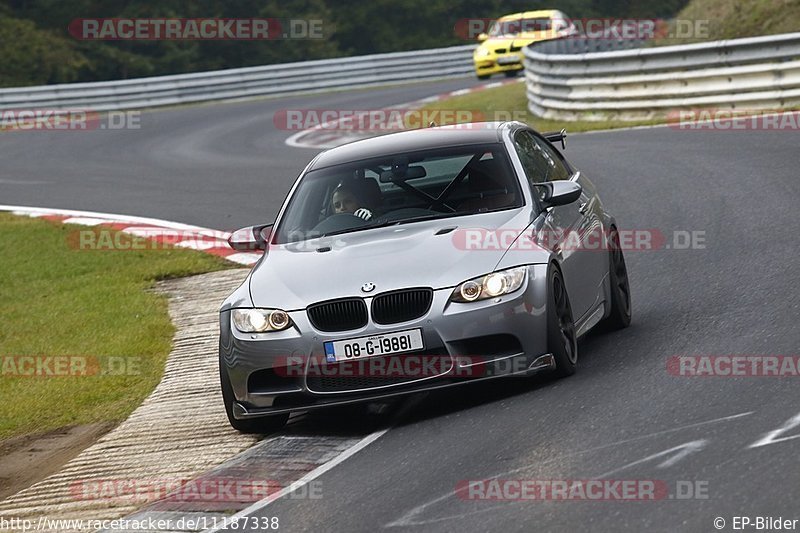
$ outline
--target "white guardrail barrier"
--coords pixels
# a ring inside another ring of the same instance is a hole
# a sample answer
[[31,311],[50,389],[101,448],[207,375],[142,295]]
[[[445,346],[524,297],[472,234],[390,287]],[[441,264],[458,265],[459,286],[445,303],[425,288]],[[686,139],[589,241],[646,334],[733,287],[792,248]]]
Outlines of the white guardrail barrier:
[[465,76],[473,72],[472,55],[474,44],[444,48],[310,61],[186,74],[104,82],[82,83],[0,89],[0,110],[15,109],[82,110],[105,111],[144,108],[210,101],[227,100],[336,90],[421,80]]
[[704,108],[725,109],[776,109],[800,106],[800,33],[787,34],[685,45],[602,51],[610,49],[640,47],[642,42],[575,39],[571,38],[537,44],[524,49],[528,109],[537,116],[558,120],[645,120],[663,117],[680,109]]

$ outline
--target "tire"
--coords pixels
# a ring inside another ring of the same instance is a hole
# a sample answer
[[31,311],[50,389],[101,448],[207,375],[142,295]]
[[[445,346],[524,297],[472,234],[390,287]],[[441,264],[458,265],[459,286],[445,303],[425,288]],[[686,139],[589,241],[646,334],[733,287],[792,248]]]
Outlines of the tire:
[[629,326],[631,321],[631,296],[627,270],[617,228],[612,227],[609,238],[609,270],[610,292],[610,311],[608,316],[601,324],[604,329],[611,331],[625,328]]
[[487,80],[492,76],[489,74],[485,74],[483,75],[477,75],[477,78],[480,80]]
[[578,351],[576,334],[571,306],[562,274],[555,266],[551,266],[548,275],[547,324],[547,338],[548,350],[554,357],[556,365],[554,372],[555,377],[564,377],[574,374],[577,368]]
[[516,76],[519,74],[520,70],[512,70],[510,71],[505,71],[504,73],[505,77],[510,78],[518,77]]
[[289,413],[268,416],[251,419],[241,420],[234,418],[232,407],[234,400],[234,396],[232,386],[228,374],[224,371],[221,357],[220,359],[220,380],[222,395],[226,412],[230,425],[239,432],[249,434],[262,434],[274,432],[282,428],[287,422],[289,417]]

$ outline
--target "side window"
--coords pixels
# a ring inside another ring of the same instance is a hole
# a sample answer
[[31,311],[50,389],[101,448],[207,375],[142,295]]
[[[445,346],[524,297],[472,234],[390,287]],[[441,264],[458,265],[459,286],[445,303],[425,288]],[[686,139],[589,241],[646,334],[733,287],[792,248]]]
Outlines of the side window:
[[528,180],[533,190],[533,184],[547,181],[566,180],[570,178],[571,174],[558,153],[545,142],[526,131],[520,131],[515,138],[515,146]]

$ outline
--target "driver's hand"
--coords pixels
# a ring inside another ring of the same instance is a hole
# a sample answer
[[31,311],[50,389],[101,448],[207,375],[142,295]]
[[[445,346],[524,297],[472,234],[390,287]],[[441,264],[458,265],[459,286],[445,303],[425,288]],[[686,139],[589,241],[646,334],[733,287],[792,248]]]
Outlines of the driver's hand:
[[365,208],[361,208],[352,213],[356,216],[361,218],[365,220],[369,220],[373,217],[371,211]]

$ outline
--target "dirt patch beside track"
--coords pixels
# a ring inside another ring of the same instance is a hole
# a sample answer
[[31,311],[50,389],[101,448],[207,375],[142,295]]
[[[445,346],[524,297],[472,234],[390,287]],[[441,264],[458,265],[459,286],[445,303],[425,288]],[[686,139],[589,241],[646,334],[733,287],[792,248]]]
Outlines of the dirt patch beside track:
[[53,431],[42,434],[14,437],[0,442],[0,498],[4,498],[21,490],[57,471],[66,463],[92,444],[100,437],[112,429],[116,424],[87,424]]

